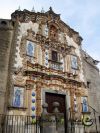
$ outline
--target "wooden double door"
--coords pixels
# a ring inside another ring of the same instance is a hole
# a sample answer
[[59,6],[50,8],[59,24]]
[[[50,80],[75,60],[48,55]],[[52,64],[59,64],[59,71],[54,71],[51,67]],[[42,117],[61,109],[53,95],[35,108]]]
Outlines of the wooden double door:
[[65,95],[58,94],[52,93],[46,93],[46,103],[48,103],[48,110],[47,108],[48,113],[52,113],[53,111],[53,102],[57,102],[61,105],[59,105],[59,109],[60,113],[62,113],[66,114],[65,100]]

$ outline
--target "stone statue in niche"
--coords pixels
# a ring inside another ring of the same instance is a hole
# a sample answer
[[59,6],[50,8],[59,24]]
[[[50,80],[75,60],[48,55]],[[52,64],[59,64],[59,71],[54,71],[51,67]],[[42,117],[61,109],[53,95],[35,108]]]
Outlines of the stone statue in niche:
[[50,28],[50,38],[56,40],[57,40],[58,34],[58,32],[55,26],[52,25]]

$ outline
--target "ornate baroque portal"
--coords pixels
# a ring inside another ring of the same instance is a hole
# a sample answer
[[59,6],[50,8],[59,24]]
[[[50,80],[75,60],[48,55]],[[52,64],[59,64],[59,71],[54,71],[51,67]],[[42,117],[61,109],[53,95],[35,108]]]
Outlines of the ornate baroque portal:
[[[15,32],[14,37],[15,35],[14,46],[15,48],[13,61],[12,65],[15,67],[12,71],[11,69],[10,84],[11,95],[10,99],[9,104],[8,114],[19,115],[17,114],[31,115],[35,120],[36,116],[41,116],[42,105],[45,101],[49,103],[48,98],[53,97],[56,101],[58,96],[61,100],[65,99],[63,106],[67,106],[64,110],[67,116],[68,109],[74,113],[76,112],[76,115],[73,115],[73,117],[76,117],[75,119],[81,119],[77,117],[78,113],[82,111],[81,105],[82,101],[82,97],[87,98],[88,95],[86,87],[84,83],[84,77],[82,68],[81,53],[80,55],[81,43],[82,39],[79,35],[79,33],[75,31],[62,21],[59,14],[54,13],[51,7],[50,10],[44,13],[39,13],[31,12],[26,10],[20,11],[16,10],[12,15],[12,21],[16,24],[15,28]],[[86,111],[89,109],[83,109]],[[47,105],[50,106],[52,105]]]

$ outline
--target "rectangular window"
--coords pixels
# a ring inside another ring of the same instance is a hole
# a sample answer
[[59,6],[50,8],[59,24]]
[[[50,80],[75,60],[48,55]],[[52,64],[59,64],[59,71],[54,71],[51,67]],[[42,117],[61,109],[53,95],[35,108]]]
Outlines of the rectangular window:
[[13,101],[13,106],[16,107],[23,107],[24,95],[24,88],[23,87],[15,86],[14,88]]
[[52,60],[54,61],[58,61],[58,53],[56,51],[52,51]]

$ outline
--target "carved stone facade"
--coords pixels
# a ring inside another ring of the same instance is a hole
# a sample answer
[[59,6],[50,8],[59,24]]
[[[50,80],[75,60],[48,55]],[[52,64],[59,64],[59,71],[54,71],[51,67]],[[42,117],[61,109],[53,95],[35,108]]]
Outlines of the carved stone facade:
[[[71,111],[74,113],[79,114],[82,110],[81,102],[82,97],[86,97],[88,100],[88,92],[86,87],[84,78],[82,61],[81,54],[81,43],[82,39],[78,33],[72,29],[60,19],[60,15],[53,12],[51,7],[50,10],[44,13],[39,13],[31,12],[26,10],[20,11],[16,10],[11,16],[11,21],[14,25],[13,26],[12,45],[10,51],[9,65],[9,69],[7,89],[7,104],[7,109],[6,107],[7,114],[14,115],[29,115],[35,117],[41,115],[42,108],[42,104],[46,101],[46,94],[48,93],[58,95],[65,95],[65,107],[66,112]],[[72,115],[78,118],[78,115]]]
[[[81,51],[80,52],[82,39],[79,35],[79,33],[73,30],[60,19],[60,15],[53,12],[51,7],[50,10],[44,13],[39,13],[31,12],[26,10],[20,11],[16,10],[11,16],[12,17],[11,21],[15,24],[14,28],[13,41],[13,45],[11,51],[11,57],[9,70],[8,89],[10,93],[8,93],[9,100],[7,105],[7,114],[18,115],[29,115],[35,117],[41,115],[42,108],[42,104],[46,101],[46,93],[64,95],[66,96],[66,113],[69,109],[77,114],[82,111],[81,104],[81,97],[88,97],[88,92],[86,87],[84,83],[84,77],[82,64]],[[75,101],[76,98],[76,103]]]

